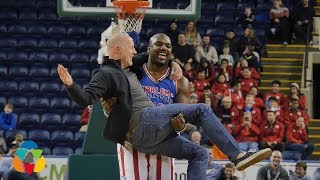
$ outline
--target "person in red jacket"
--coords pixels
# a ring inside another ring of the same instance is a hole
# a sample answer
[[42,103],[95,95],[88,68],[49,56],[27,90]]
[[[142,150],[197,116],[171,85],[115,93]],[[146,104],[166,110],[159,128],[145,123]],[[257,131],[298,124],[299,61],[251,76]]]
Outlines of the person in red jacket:
[[252,118],[252,123],[259,127],[260,127],[261,123],[261,113],[260,109],[256,106],[254,100],[254,96],[250,94],[248,94],[245,100],[245,108],[241,111],[240,111],[239,115],[240,119],[244,119],[245,115],[249,113],[251,114]]
[[228,82],[233,79],[233,68],[230,66],[228,66],[229,61],[226,59],[222,59],[220,63],[220,65],[217,69],[217,73],[220,74],[221,74],[225,75],[226,79],[227,83]]
[[203,93],[199,98],[198,102],[201,103],[209,103],[208,99],[209,99],[211,104],[210,107],[214,109],[216,109],[218,104],[218,100],[216,96],[212,94],[214,93],[211,92],[211,90],[210,86],[205,86],[203,90]]
[[278,101],[278,105],[280,105],[282,107],[284,103],[285,97],[282,93],[279,92],[281,86],[281,82],[278,80],[274,80],[272,83],[272,92],[266,92],[264,95],[265,105],[268,106],[268,99],[272,96],[276,97],[277,101]]
[[[284,124],[285,124],[285,120],[284,116],[285,112],[280,107],[278,104],[276,97],[272,96],[268,99],[269,103],[267,104],[269,104],[268,108],[271,109],[273,109],[276,113],[276,121],[280,122]],[[263,113],[262,118],[262,122],[266,122],[267,120],[267,115],[268,111],[266,109]]]
[[91,106],[87,106],[82,112],[81,119],[80,118],[81,127],[79,131],[82,132],[86,132],[87,130],[87,126],[89,125],[87,125],[89,121],[91,109]]
[[255,105],[262,111],[266,109],[266,106],[264,104],[264,100],[263,102],[262,96],[259,92],[259,90],[257,86],[252,86],[250,89],[249,95],[250,94],[252,94],[254,97]]
[[251,72],[249,68],[244,68],[243,71],[243,77],[244,77],[241,81],[240,79],[241,85],[241,90],[243,94],[244,97],[246,97],[246,96],[249,92],[251,87],[254,86],[258,86],[258,84],[256,80],[251,78]]
[[205,71],[201,71],[198,73],[198,77],[195,81],[194,79],[194,83],[195,93],[200,97],[203,93],[204,87],[206,86],[210,86],[210,84],[205,78]]
[[268,121],[263,123],[260,127],[260,149],[266,148],[267,147],[272,149],[273,150],[278,150],[281,152],[285,150],[285,145],[283,141],[284,134],[284,130],[285,130],[284,126],[281,122],[277,122],[276,120],[276,116],[275,111],[274,111],[270,109],[269,110],[267,114],[267,119]]
[[299,87],[298,83],[291,83],[290,86],[290,95],[285,98],[284,106],[285,108],[289,107],[291,99],[298,99],[299,105],[299,109],[304,110],[306,110],[306,98],[304,94],[302,94],[299,88]]
[[200,62],[196,70],[196,73],[200,73],[200,72],[204,71],[205,75],[205,79],[209,82],[211,83],[215,78],[215,71],[214,67],[212,63],[210,63],[208,59],[204,57],[201,57]]
[[241,124],[237,125],[233,132],[234,135],[239,144],[240,149],[244,151],[247,151],[251,149],[256,149],[254,150],[258,151],[258,138],[260,134],[260,128],[253,123],[252,122],[252,118],[251,113],[246,113],[246,114],[242,120],[241,119]]
[[233,107],[232,106],[232,102],[231,98],[227,96],[222,99],[222,107],[217,109],[216,112],[217,117],[221,120],[221,123],[228,126],[231,130],[232,131],[239,123],[238,116],[239,118],[239,112],[237,108]]
[[309,117],[307,115],[304,110],[299,109],[299,100],[297,99],[291,99],[291,104],[289,108],[289,110],[285,111],[284,115],[284,119],[285,123],[288,127],[290,125],[294,126],[296,123],[296,121],[301,115],[304,119],[304,123],[307,127],[309,122]]
[[196,73],[192,67],[193,66],[189,63],[187,63],[184,65],[183,72],[183,76],[184,76],[191,82],[193,82],[196,76]]
[[241,84],[238,80],[234,79],[231,82],[231,88],[229,90],[225,91],[224,97],[227,96],[231,97],[232,101],[232,106],[236,107],[239,110],[243,109],[244,103],[244,99],[243,95],[241,91]]
[[229,89],[229,85],[226,81],[226,78],[224,74],[219,74],[217,77],[217,81],[213,83],[213,84],[211,88],[211,92],[216,95],[216,97],[220,100],[221,100],[226,90],[227,91]]
[[249,67],[248,62],[245,58],[242,58],[239,63],[238,63],[236,68],[235,71],[235,77],[239,80],[243,79],[244,78],[243,75],[243,69],[245,68],[249,68],[252,74],[252,78],[258,81],[259,80],[261,76],[259,72],[254,68],[253,67]]
[[304,160],[309,159],[309,158],[312,154],[314,150],[315,146],[314,144],[308,144],[308,137],[305,126],[303,117],[300,116],[296,121],[296,124],[293,126],[290,125],[286,131],[287,145],[286,149],[290,151],[296,151],[302,155],[301,159]]

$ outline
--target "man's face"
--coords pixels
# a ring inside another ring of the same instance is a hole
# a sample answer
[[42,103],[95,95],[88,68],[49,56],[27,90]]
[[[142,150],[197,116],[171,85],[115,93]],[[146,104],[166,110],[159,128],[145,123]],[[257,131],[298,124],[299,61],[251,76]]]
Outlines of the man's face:
[[183,34],[179,34],[178,39],[178,43],[180,44],[184,44],[185,42],[185,36]]
[[210,37],[208,36],[204,36],[202,40],[204,45],[209,45],[210,41]]
[[211,95],[212,94],[210,89],[207,89],[203,91],[205,97],[210,97]]
[[205,78],[205,72],[203,71],[201,72],[199,72],[198,75],[198,79],[200,80],[204,80]]
[[251,72],[248,68],[243,70],[243,75],[245,79],[249,79],[251,76]]
[[278,93],[280,89],[280,88],[279,84],[274,84],[276,83],[272,84],[272,90],[274,93]]
[[271,164],[272,166],[277,167],[279,166],[282,161],[282,154],[280,152],[274,151],[276,152],[273,152],[270,158]]
[[246,100],[246,105],[250,106],[251,108],[253,106],[254,102],[254,97],[252,96],[247,96],[245,100]]
[[268,112],[267,115],[267,120],[271,123],[273,123],[275,120],[275,113],[273,112]]
[[298,101],[295,101],[291,102],[291,109],[294,110],[295,110],[299,108],[299,102]]
[[303,6],[306,6],[304,7],[308,6],[309,2],[309,0],[302,0],[303,2]]
[[239,83],[235,85],[234,88],[235,92],[237,92],[241,90],[241,84]]
[[242,68],[248,67],[248,63],[247,60],[243,60],[239,62],[241,63],[240,64]]
[[227,68],[228,64],[226,61],[222,61],[221,64],[221,68]]
[[190,101],[189,99],[190,104],[196,104],[198,102],[198,98],[194,97],[190,97]]
[[169,60],[172,53],[172,47],[171,43],[170,38],[163,34],[160,34],[160,35],[153,37],[150,42],[149,49],[149,57],[151,61],[153,64],[162,65],[167,65]]
[[225,109],[230,109],[232,105],[232,104],[231,100],[225,100],[222,102]]
[[306,172],[306,169],[305,171],[303,167],[296,167],[295,170],[295,172],[298,178],[303,178],[305,176]]
[[177,28],[177,24],[174,22],[173,21],[170,25],[170,29],[173,31],[175,31]]
[[234,172],[233,168],[228,168],[228,167],[224,169],[224,171],[226,178],[231,178],[232,177]]
[[209,155],[209,162],[214,160],[214,156],[213,149],[211,148],[207,148]]
[[218,81],[221,83],[224,83],[226,79],[225,76],[221,75],[218,77]]
[[235,37],[235,33],[231,31],[228,31],[227,34],[227,38],[229,39],[233,39]]
[[196,132],[192,133],[192,138],[191,136],[192,142],[193,142],[200,145],[201,136],[200,133],[195,131]]
[[11,113],[13,111],[12,108],[8,107],[10,106],[5,106],[4,108],[4,112],[7,114]]
[[258,90],[254,87],[252,89],[251,87],[249,94],[251,94],[255,96],[258,94]]
[[230,52],[230,48],[228,47],[224,47],[223,50],[224,55],[225,54],[229,54]]
[[119,46],[119,52],[121,63],[122,68],[126,68],[131,66],[132,64],[132,60],[133,56],[137,53],[134,47],[134,43],[132,39],[128,36],[124,41],[126,41],[122,43],[122,46]]
[[270,99],[269,104],[270,108],[277,108],[278,106],[278,105],[277,101],[271,100]]
[[251,8],[245,8],[245,13],[247,16],[251,14]]
[[299,117],[296,121],[296,126],[298,127],[302,127],[302,125],[304,122],[304,118],[303,117]]

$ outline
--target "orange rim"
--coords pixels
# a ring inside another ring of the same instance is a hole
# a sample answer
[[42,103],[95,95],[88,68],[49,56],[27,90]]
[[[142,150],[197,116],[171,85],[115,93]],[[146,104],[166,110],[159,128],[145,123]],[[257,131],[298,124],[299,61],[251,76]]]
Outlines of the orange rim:
[[132,1],[128,0],[126,1],[114,1],[113,4],[116,8],[121,8],[123,12],[121,13],[133,13],[135,12],[137,7],[146,8],[148,7],[149,3],[148,1]]

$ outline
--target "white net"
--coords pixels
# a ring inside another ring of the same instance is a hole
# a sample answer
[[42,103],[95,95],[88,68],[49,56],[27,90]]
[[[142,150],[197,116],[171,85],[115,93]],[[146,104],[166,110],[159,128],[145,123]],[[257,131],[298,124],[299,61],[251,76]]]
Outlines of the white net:
[[130,32],[134,31],[135,32],[140,33],[142,26],[142,22],[147,8],[145,7],[137,7],[134,13],[127,13],[123,12],[123,7],[115,7],[118,19],[118,23],[120,27],[121,32]]

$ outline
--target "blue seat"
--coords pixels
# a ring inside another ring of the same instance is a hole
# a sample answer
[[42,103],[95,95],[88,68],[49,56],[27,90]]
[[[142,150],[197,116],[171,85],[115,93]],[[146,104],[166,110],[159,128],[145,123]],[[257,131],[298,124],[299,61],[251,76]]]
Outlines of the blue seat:
[[53,142],[54,145],[59,146],[70,146],[70,144],[73,144],[73,133],[70,131],[60,130],[56,130],[51,133],[51,138]]
[[23,78],[27,79],[29,74],[28,71],[28,67],[26,66],[11,66],[9,69],[9,76],[13,77],[17,79],[18,78]]
[[18,0],[15,5],[15,7],[18,7],[19,9],[24,8],[35,8],[35,1],[28,1]]
[[19,64],[20,66],[22,62],[22,64],[26,64],[27,61],[28,63],[28,53],[23,51],[12,51],[8,52],[7,56],[7,60],[10,65]]
[[76,132],[74,136],[74,140],[76,147],[82,147],[83,145],[83,144],[85,137],[86,133],[84,132]]
[[40,147],[40,148],[42,151],[42,155],[51,155],[51,149],[48,147]]
[[236,9],[236,4],[232,2],[221,2],[223,3],[218,3],[217,6],[217,12],[233,11]]
[[39,90],[39,84],[38,82],[30,81],[22,81],[24,82],[20,82],[19,85],[19,93],[21,93],[23,95],[27,95],[29,94],[34,95],[35,92],[36,94]]
[[64,114],[62,118],[62,122],[63,128],[64,129],[70,130],[74,132],[78,131],[80,128],[80,122],[81,116],[77,114]]
[[146,52],[147,50],[148,44],[150,43],[146,42],[141,42],[138,47],[138,51],[141,52]]
[[16,39],[14,38],[9,38],[5,37],[7,38],[0,38],[0,48],[13,48],[17,47],[18,44]]
[[[6,33],[7,31],[7,26],[4,24],[0,24],[0,33]],[[1,18],[1,13],[0,15],[0,20]]]
[[42,52],[32,51],[31,53],[30,51],[29,58],[27,59],[33,63],[37,62],[48,63],[48,54],[44,52]]
[[15,130],[10,130],[5,132],[4,137],[7,143],[8,144],[10,144],[13,140],[14,142],[15,137],[17,134],[21,134],[25,140],[27,137],[27,132],[25,130],[13,129]]
[[216,3],[209,2],[203,1],[201,3],[201,10],[205,10],[213,12],[216,10],[216,6],[215,5]]
[[28,30],[27,30],[29,34],[44,35],[47,33],[46,27],[44,25],[38,24],[36,25],[32,25],[28,26]]
[[51,64],[58,64],[60,62],[66,63],[69,62],[69,58],[67,54],[62,52],[54,52],[50,54],[49,55],[49,60]]
[[234,21],[233,14],[229,13],[224,13],[222,14],[218,14],[215,18],[215,25],[224,24],[234,24]]
[[70,108],[70,100],[67,98],[59,97],[55,97],[57,98],[52,98],[50,102],[50,106],[51,110],[59,111],[63,111],[64,112],[69,110]]
[[[10,8],[3,8],[2,10],[1,8],[0,15],[0,19],[9,20],[16,20],[18,18],[18,14],[16,9]],[[2,2],[1,0],[0,2]],[[3,2],[5,2],[4,0]]]
[[52,155],[61,156],[67,156],[73,154],[73,150],[71,148],[67,147],[55,147],[52,151]]
[[44,79],[48,77],[49,75],[49,69],[45,66],[32,66],[30,69],[30,74],[29,72],[30,77],[35,78]]
[[47,48],[51,49],[52,48],[56,48],[58,47],[58,43],[56,39],[42,38],[44,39],[40,39],[39,42],[39,48]]
[[178,2],[177,5],[177,9],[186,9],[190,4],[190,2]]
[[50,35],[59,35],[64,36],[66,33],[66,27],[63,25],[59,25],[61,24],[57,25],[53,24],[54,25],[49,26],[47,30],[47,33]]
[[48,8],[54,10],[56,9],[56,1],[41,0],[37,0],[39,1],[36,1],[36,7],[39,9]]
[[76,39],[60,39],[58,45],[58,47],[63,49],[67,48],[66,49],[70,48],[71,49],[76,48],[78,47],[78,43]]
[[51,78],[58,78],[58,76],[57,67],[51,67],[50,72],[50,74],[49,74]]
[[90,59],[89,61],[92,63],[93,62],[97,62],[97,57],[98,57],[97,53],[91,53],[90,56],[89,60]]
[[217,28],[209,28],[206,30],[206,34],[210,34],[208,35],[218,38],[216,37],[221,37],[225,36],[225,33],[223,29]]
[[13,104],[15,111],[18,109],[26,109],[28,106],[28,101],[26,97],[14,96],[12,98],[11,96],[8,100],[8,104],[9,103]]
[[28,135],[28,139],[35,141],[39,146],[51,146],[50,137],[50,132],[47,130],[33,130],[29,131]]
[[95,27],[91,26],[93,27],[88,27],[87,31],[87,35],[90,36],[91,36],[95,35],[100,34],[106,30],[108,26],[93,26]]
[[18,89],[18,83],[14,81],[0,81],[0,88],[1,96],[9,95],[13,95],[17,93]]
[[70,61],[73,62],[77,62],[75,63],[80,62],[90,62],[89,56],[85,53],[74,53],[70,55]]
[[33,97],[29,99],[29,106],[30,110],[37,112],[46,112],[48,109],[50,105],[49,101],[50,100],[44,97]]
[[0,51],[0,62],[3,61],[5,61],[7,58],[7,53],[4,51]]
[[19,24],[14,24],[12,25],[8,25],[8,33],[19,34],[23,34],[27,33],[27,27],[25,25]]
[[45,94],[49,94],[58,95],[60,92],[60,83],[54,82],[42,82],[40,85],[40,92],[45,95]]
[[4,97],[0,96],[0,104],[2,105],[6,104],[6,97]]
[[[23,10],[19,12],[19,19],[24,20],[36,20],[37,18],[37,13],[33,10],[27,9],[29,10]],[[29,3],[32,4],[32,1],[30,1],[26,3],[29,4]],[[24,2],[23,0],[22,2]]]
[[267,13],[259,13],[255,15],[257,24],[266,24],[270,21],[269,18],[269,14]]
[[98,42],[94,40],[80,40],[79,43],[78,47],[84,49],[98,49]]
[[91,77],[90,70],[82,68],[72,68],[71,72],[72,76],[76,79],[82,78],[85,79],[85,78],[87,79]]
[[42,128],[50,130],[50,131],[55,130],[59,130],[61,126],[61,116],[59,114],[53,113],[46,113],[41,115],[41,124]]
[[82,153],[82,149],[83,148],[80,147],[76,148],[74,154],[79,155],[83,154]]
[[82,26],[79,26],[72,25],[68,26],[67,30],[67,34],[70,36],[81,36],[86,35],[86,28]]
[[1,76],[0,80],[4,80],[1,78],[6,78],[8,74],[8,71],[6,66],[5,65],[1,65],[0,68],[0,78]]
[[31,38],[24,38],[19,40],[18,45],[20,48],[36,48],[38,45],[37,39]]
[[23,130],[24,129],[28,130],[33,129],[38,126],[39,126],[40,122],[40,118],[38,114],[36,113],[22,113],[19,117],[19,128],[20,126]]
[[58,14],[50,9],[41,9],[41,12],[38,13],[38,19],[41,20],[56,20],[58,16],[56,15]]

